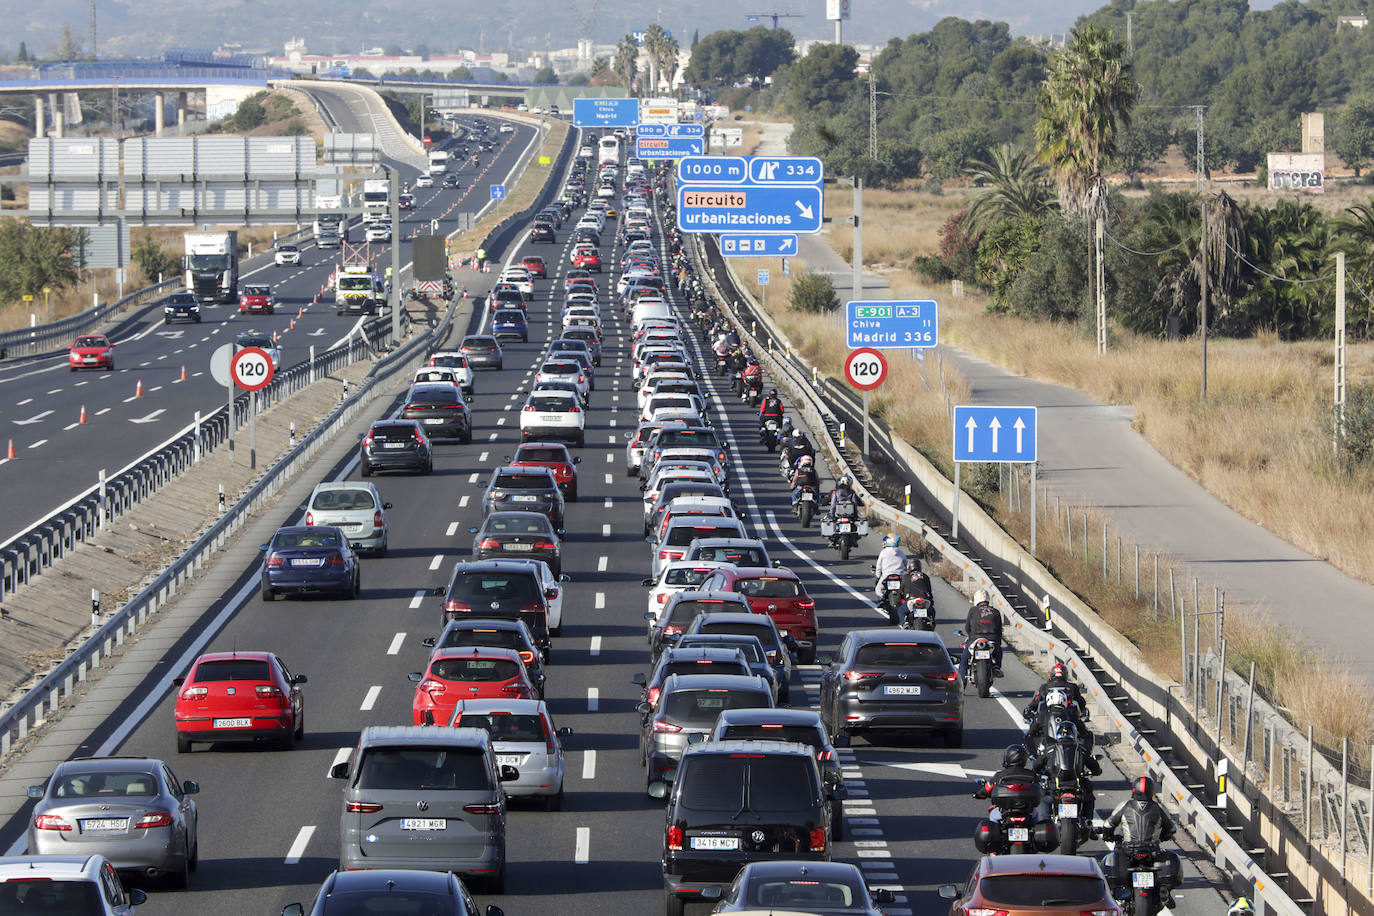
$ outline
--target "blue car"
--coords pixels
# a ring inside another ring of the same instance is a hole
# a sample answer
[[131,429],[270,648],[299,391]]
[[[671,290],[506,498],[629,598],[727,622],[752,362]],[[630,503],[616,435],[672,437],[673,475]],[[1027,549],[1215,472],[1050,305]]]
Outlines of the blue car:
[[343,531],[336,526],[290,526],[279,529],[268,544],[262,545],[261,593],[264,601],[272,602],[280,593],[309,594],[328,594],[351,599],[358,596],[360,588],[360,571],[358,559]]
[[492,316],[492,335],[499,339],[512,337],[517,338],[523,342],[528,342],[528,324],[523,312],[518,310],[497,310]]

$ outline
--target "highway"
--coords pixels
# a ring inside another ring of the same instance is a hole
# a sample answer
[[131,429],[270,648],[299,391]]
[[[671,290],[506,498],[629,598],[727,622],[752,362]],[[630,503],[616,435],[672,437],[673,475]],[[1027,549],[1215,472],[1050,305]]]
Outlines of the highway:
[[[482,485],[518,442],[515,412],[557,327],[561,282],[538,282],[529,343],[506,345],[504,371],[477,374],[473,444],[438,446],[433,476],[372,478],[392,507],[389,557],[364,560],[362,597],[357,601],[289,600],[264,605],[257,591],[257,566],[247,567],[206,619],[227,608],[235,612],[206,650],[264,649],[276,652],[295,670],[306,675],[306,738],[293,752],[221,747],[176,755],[167,682],[191,637],[170,649],[164,669],[129,694],[118,715],[94,724],[82,752],[150,755],[166,759],[180,778],[200,781],[201,863],[186,892],[150,887],[152,898],[140,915],[276,913],[285,903],[310,901],[319,882],[337,863],[340,783],[327,777],[365,725],[409,723],[412,691],[406,673],[422,669],[428,654],[419,641],[436,633],[442,599],[429,594],[469,552],[469,528],[479,521]],[[624,471],[624,432],[635,424],[624,318],[606,306],[607,340],[579,467],[581,499],[567,508],[565,626],[549,669],[548,698],[558,725],[569,727],[565,808],[552,814],[516,804],[510,819],[507,894],[479,899],[500,904],[508,915],[661,913],[662,803],[647,798],[638,757],[635,673],[648,668],[643,619],[648,552],[640,533],[640,492]],[[1003,747],[1019,738],[1019,709],[1039,680],[1008,654],[998,697],[966,699],[966,748],[953,750],[922,743],[875,747],[861,741],[843,754],[850,791],[845,840],[835,845],[835,858],[860,863],[873,884],[898,889],[890,916],[943,911],[933,887],[963,880],[976,859],[971,833],[986,804],[970,798],[970,776],[997,768]],[[774,556],[798,572],[817,603],[821,653],[834,650],[845,631],[881,620],[870,600],[875,534],[845,563],[825,545],[816,527],[804,531],[793,519],[775,461],[756,441],[754,413],[708,375],[718,426],[727,436],[736,473],[734,494]],[[1218,899],[1191,866],[1177,913],[1198,916],[1217,909]],[[936,595],[940,634],[951,642],[968,604],[941,582]],[[523,244],[510,254],[540,253],[559,276],[567,262],[569,223],[553,246]],[[794,673],[793,702],[814,706],[819,668],[807,665]],[[1098,783],[1100,808],[1124,798],[1125,777],[1111,768]],[[23,812],[0,827],[0,841],[22,847]],[[356,458],[322,470],[321,479],[356,478]],[[606,232],[603,257],[614,256],[612,232]],[[603,303],[614,273],[601,278]],[[400,401],[376,408],[384,416]]]
[[[320,291],[340,260],[338,251],[324,251],[305,241],[300,266],[274,266],[270,252],[257,254],[241,267],[240,284],[269,283],[278,300],[275,315],[239,315],[237,303],[202,307],[202,323],[163,325],[160,305],[136,312],[121,323],[115,339],[115,370],[70,372],[65,354],[0,366],[0,450],[14,443],[16,459],[0,458],[0,544],[24,530],[96,482],[101,469],[112,475],[193,422],[196,411],[207,414],[226,403],[228,393],[209,376],[209,359],[214,350],[247,330],[279,334],[285,368],[308,360],[312,345],[319,353],[338,344],[365,319],[335,314],[332,289],[323,297]],[[460,214],[477,212],[490,203],[488,184],[503,182],[514,173],[537,131],[522,123],[511,133],[488,132],[497,146],[476,165],[466,160],[453,170],[459,177],[459,189],[415,188],[416,208],[401,213],[401,264],[409,264],[409,235],[437,219],[441,233],[454,231]],[[379,271],[390,264],[390,245],[372,244]],[[401,177],[413,183],[415,170],[401,166]],[[362,241],[361,229],[353,227],[353,241]],[[41,473],[43,486],[35,486],[35,473]],[[87,423],[79,422],[84,405]]]

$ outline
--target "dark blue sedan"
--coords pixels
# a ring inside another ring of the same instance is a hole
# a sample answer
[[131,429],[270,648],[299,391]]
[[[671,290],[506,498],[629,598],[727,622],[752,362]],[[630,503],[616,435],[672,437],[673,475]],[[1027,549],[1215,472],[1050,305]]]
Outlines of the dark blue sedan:
[[330,594],[350,599],[358,596],[360,588],[360,572],[358,559],[342,529],[332,526],[292,526],[279,529],[269,543],[259,547],[264,554],[261,575],[261,590],[264,601],[273,601],[279,593],[310,594]]
[[512,309],[495,311],[492,318],[492,335],[499,339],[512,337],[517,338],[523,342],[528,342],[528,324],[525,316],[522,311]]

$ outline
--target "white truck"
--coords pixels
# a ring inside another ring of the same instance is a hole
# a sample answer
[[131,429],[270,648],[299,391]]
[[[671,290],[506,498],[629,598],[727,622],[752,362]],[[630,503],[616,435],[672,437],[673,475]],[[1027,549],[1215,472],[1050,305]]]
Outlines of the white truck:
[[342,212],[343,198],[334,194],[333,196],[316,196],[314,200],[318,211],[313,224],[313,233],[317,246],[321,248],[338,248],[348,239],[347,216]]
[[444,175],[448,170],[450,155],[448,151],[442,150],[430,150],[428,158],[429,165],[428,170],[429,175],[437,177]]
[[389,219],[390,193],[390,181],[386,179],[365,179],[363,183],[362,199],[363,203],[363,223],[369,223],[376,221]]
[[185,253],[183,264],[186,290],[202,301],[237,302],[239,272],[236,229],[212,232],[189,232],[184,235]]

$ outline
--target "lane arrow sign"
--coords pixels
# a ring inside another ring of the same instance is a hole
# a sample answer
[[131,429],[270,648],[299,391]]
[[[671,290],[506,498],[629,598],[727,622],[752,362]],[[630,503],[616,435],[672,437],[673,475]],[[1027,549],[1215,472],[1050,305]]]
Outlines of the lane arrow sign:
[[1025,427],[1024,422],[1019,416],[1013,424],[1016,437],[1016,450],[1019,455],[1023,450],[1023,434]]
[[321,336],[325,334],[325,330],[322,328],[318,328],[317,330],[306,336],[316,337]]
[[967,431],[967,450],[970,452],[974,451],[974,435],[978,424],[971,416],[965,424]]
[[794,201],[803,218],[809,220],[813,218],[813,211],[811,207],[800,201]]
[[787,238],[781,243],[780,248],[784,251],[788,251],[792,249],[793,243],[793,238]]
[[1001,426],[1000,420],[995,416],[990,422],[989,427],[992,432],[992,451],[995,455],[999,450],[999,433]]
[[47,410],[32,417],[26,420],[20,420],[12,421],[17,425],[29,425],[39,422],[55,412],[52,410]]

